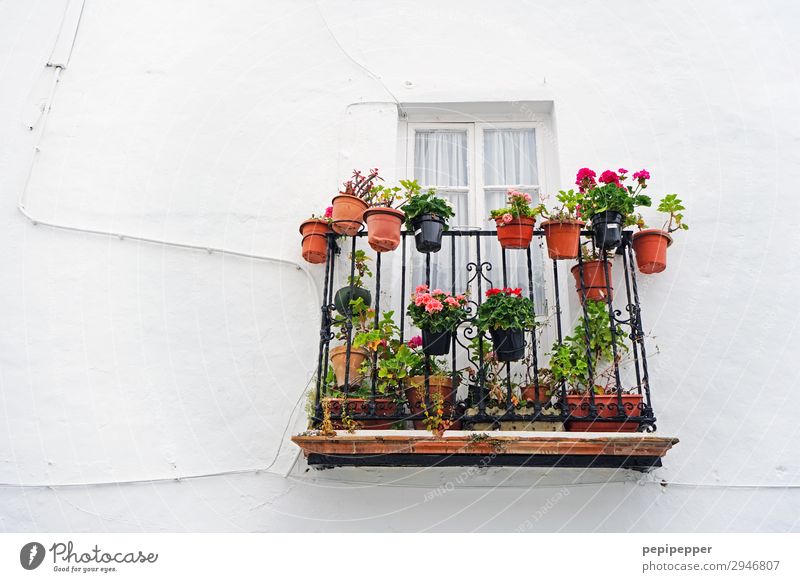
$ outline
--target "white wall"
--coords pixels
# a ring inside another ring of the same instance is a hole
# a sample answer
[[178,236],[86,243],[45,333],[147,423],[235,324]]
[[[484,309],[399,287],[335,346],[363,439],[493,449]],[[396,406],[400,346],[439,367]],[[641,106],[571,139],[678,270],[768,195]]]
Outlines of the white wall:
[[[798,319],[795,297],[800,134],[798,72],[800,10],[790,2],[421,2],[225,2],[87,1],[71,60],[61,78],[27,192],[26,209],[41,220],[300,260],[297,224],[313,210],[323,210],[347,169],[364,165],[374,138],[376,162],[393,174],[392,95],[342,51],[363,64],[403,102],[554,100],[562,186],[579,166],[649,168],[655,194],[678,191],[687,203],[691,229],[672,246],[668,271],[643,283],[644,320],[662,351],[650,366],[659,431],[682,439],[650,482],[606,472],[493,470],[461,480],[461,470],[343,470],[305,473],[302,461],[286,479],[295,451],[281,435],[302,425],[302,402],[292,414],[314,368],[319,301],[305,272],[286,265],[33,226],[16,211],[37,132],[24,126],[47,97],[53,71],[44,67],[57,36],[66,0],[0,3],[0,408],[0,483],[35,485],[167,478],[271,466],[269,471],[159,483],[57,488],[0,486],[0,527],[3,531],[362,530],[797,530],[800,494],[799,430],[791,402],[799,375],[794,348]],[[359,125],[348,119],[353,111],[366,111],[380,121]],[[464,482],[438,497],[437,485]]]

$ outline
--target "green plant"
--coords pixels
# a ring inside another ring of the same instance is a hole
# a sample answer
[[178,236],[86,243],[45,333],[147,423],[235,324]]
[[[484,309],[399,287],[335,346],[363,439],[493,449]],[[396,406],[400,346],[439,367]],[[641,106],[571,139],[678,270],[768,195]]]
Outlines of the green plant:
[[427,285],[418,285],[411,297],[407,313],[416,327],[434,332],[452,331],[466,317],[467,297],[463,294],[452,295],[447,292],[437,289],[430,291]]
[[451,203],[447,200],[436,195],[436,191],[432,188],[423,194],[420,190],[421,188],[415,180],[407,181],[401,180],[400,183],[407,189],[406,201],[403,207],[405,214],[405,225],[408,230],[413,230],[413,222],[415,218],[427,214],[433,215],[441,219],[445,222],[444,227],[445,231],[449,228],[448,221],[455,216]]
[[680,230],[687,230],[690,228],[683,221],[683,215],[682,213],[685,209],[681,200],[674,194],[667,194],[660,202],[657,211],[669,214],[664,226],[663,230],[670,233]]
[[584,194],[571,189],[567,191],[561,190],[556,197],[560,205],[548,211],[544,204],[541,204],[534,209],[535,212],[551,220],[557,221],[568,220],[577,220],[581,218],[582,214],[581,209],[584,202]]
[[355,287],[362,287],[364,277],[372,277],[372,273],[367,263],[371,260],[364,250],[356,250],[355,253],[351,252],[348,256],[350,260],[354,262],[354,275],[347,277],[348,285]]
[[490,218],[497,221],[498,226],[510,223],[512,220],[522,218],[534,218],[539,207],[531,208],[532,197],[528,194],[511,189],[507,193],[507,206],[490,211]]
[[333,320],[333,326],[335,330],[334,337],[340,341],[345,341],[348,334],[348,322],[352,327],[352,331],[355,335],[353,339],[359,335],[367,333],[372,329],[375,311],[367,306],[361,297],[359,297],[350,301],[350,318],[344,317]]
[[479,330],[484,331],[491,329],[522,329],[532,327],[535,322],[534,307],[533,303],[529,298],[522,296],[521,288],[491,288],[486,293],[487,300],[478,308],[476,324]]
[[588,168],[581,168],[577,175],[576,183],[579,187],[579,191],[583,196],[583,204],[581,208],[581,215],[589,220],[598,213],[609,211],[615,211],[622,214],[624,220],[632,216],[636,207],[641,206],[650,206],[652,202],[649,196],[642,193],[647,186],[646,182],[650,177],[649,173],[645,170],[634,173],[635,186],[626,185],[622,183],[628,179],[626,170],[620,168],[617,173],[610,170],[603,172],[598,181],[595,181],[596,173]]
[[431,395],[431,407],[426,406],[423,408],[424,416],[424,423],[427,429],[435,435],[440,437],[452,424],[452,420],[444,418],[444,399],[440,393],[436,392]]
[[366,201],[371,194],[372,190],[376,187],[375,182],[378,180],[382,181],[384,179],[379,176],[378,169],[375,168],[370,170],[367,175],[362,174],[359,170],[354,170],[351,178],[343,183],[345,189],[340,193],[344,194],[356,196]]

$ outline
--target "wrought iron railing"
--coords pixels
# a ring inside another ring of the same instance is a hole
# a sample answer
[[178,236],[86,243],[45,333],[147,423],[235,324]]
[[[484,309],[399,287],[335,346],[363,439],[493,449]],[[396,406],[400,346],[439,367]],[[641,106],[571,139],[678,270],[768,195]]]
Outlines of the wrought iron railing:
[[[607,387],[602,395],[594,388],[599,371],[593,368],[587,294],[591,293],[581,256],[573,261],[538,261],[533,258],[544,242],[544,230],[534,230],[534,240],[527,249],[515,251],[501,250],[494,230],[449,230],[443,236],[452,240],[439,254],[449,254],[450,293],[458,293],[459,268],[470,292],[468,313],[452,337],[448,365],[451,382],[458,387],[452,404],[445,403],[446,413],[454,428],[487,430],[512,426],[517,429],[535,430],[654,431],[656,419],[652,407],[646,351],[630,232],[623,233],[622,244],[614,251],[596,251],[604,266],[621,263],[624,291],[612,298],[613,281],[607,277],[605,292],[599,290],[607,313],[613,359],[603,372]],[[424,403],[412,402],[401,384],[387,396],[378,392],[377,354],[370,354],[372,369],[362,384],[367,385],[365,398],[352,398],[351,358],[354,329],[352,312],[339,313],[333,305],[337,262],[347,261],[360,248],[367,249],[365,231],[353,237],[328,236],[328,255],[325,263],[317,376],[311,423],[316,429],[329,420],[336,426],[372,428],[419,428],[431,403],[431,360],[426,355],[424,369]],[[552,306],[535,327],[525,330],[527,355],[521,363],[498,363],[491,358],[489,334],[477,331],[474,317],[488,287],[508,287],[510,252],[521,253],[527,278],[525,292],[533,301],[536,264],[551,270],[549,297]],[[375,253],[372,283],[374,323],[377,327],[389,299],[397,314],[400,342],[411,338],[411,325],[405,313],[411,291],[420,283],[431,283],[431,256],[417,253],[411,232],[403,231],[401,245],[392,255],[400,257],[400,287],[385,294],[382,286],[383,254]],[[565,308],[569,301],[562,296],[559,281],[566,276],[560,264],[577,265],[575,283],[578,300],[572,302],[579,312],[571,320],[583,321],[582,338],[586,345],[587,389],[581,394],[565,380],[546,375],[548,352],[568,339]],[[330,358],[335,329],[339,329],[345,351],[345,381],[331,383]],[[412,252],[424,263],[424,280],[413,281]],[[500,255],[500,266],[486,261],[488,245],[496,245],[494,256]],[[541,345],[544,326],[549,326],[554,345]],[[594,249],[591,230],[581,232],[582,244]],[[354,261],[350,259],[344,275],[356,275]]]

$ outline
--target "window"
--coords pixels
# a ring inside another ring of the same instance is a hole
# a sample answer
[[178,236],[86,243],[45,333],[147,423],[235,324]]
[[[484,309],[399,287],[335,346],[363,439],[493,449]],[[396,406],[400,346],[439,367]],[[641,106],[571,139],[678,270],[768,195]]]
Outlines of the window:
[[[507,189],[512,188],[529,193],[537,205],[542,188],[540,174],[542,152],[537,146],[538,123],[506,123],[464,122],[460,123],[408,123],[408,172],[425,188],[435,187],[439,194],[452,202],[456,214],[451,227],[462,229],[494,229],[494,224],[488,219],[490,210],[504,206]],[[449,244],[456,244],[456,288],[464,289],[468,272],[462,267],[465,263],[476,260],[476,251],[460,239],[445,239],[445,245],[440,253],[431,256],[431,284],[435,287],[450,288],[452,279]],[[524,251],[507,251],[507,281],[509,286],[527,288],[527,255]],[[534,298],[539,315],[546,313],[544,261],[541,249],[535,248],[532,253],[534,276]],[[483,245],[481,260],[491,262],[496,268],[488,274],[494,285],[502,286],[501,256],[497,244]],[[424,281],[424,257],[415,257],[414,281]]]

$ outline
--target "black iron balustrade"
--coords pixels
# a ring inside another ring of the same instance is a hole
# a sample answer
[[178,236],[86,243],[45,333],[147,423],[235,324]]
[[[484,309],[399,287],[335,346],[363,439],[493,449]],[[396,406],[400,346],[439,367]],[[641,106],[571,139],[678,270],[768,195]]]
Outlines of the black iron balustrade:
[[[460,266],[466,271],[466,286],[471,291],[468,315],[453,335],[449,359],[454,390],[460,380],[465,385],[450,412],[451,419],[464,429],[501,428],[506,421],[530,427],[536,422],[561,423],[569,430],[623,430],[654,431],[656,419],[652,408],[646,351],[630,232],[624,231],[621,245],[614,251],[598,251],[606,270],[616,256],[623,269],[625,300],[619,309],[612,298],[612,282],[608,276],[603,300],[608,311],[613,354],[613,393],[601,396],[590,389],[579,395],[573,394],[564,380],[548,386],[540,386],[539,340],[536,327],[524,330],[529,356],[523,364],[536,398],[522,407],[514,399],[512,362],[497,364],[488,357],[489,336],[478,331],[474,324],[475,316],[487,290],[492,287],[509,287],[508,252],[524,253],[528,296],[534,301],[534,264],[532,254],[543,241],[544,231],[534,230],[534,239],[526,250],[502,250],[499,271],[487,260],[486,245],[500,245],[493,230],[449,230],[443,236],[451,238],[449,257],[452,295],[465,290],[457,288],[457,240],[466,241],[470,256],[460,257]],[[373,354],[370,392],[364,407],[347,407],[348,395],[351,391],[349,372],[354,328],[351,313],[335,313],[333,298],[337,257],[344,253],[352,257],[360,246],[366,249],[366,232],[361,232],[351,238],[328,234],[328,250],[324,276],[318,363],[312,425],[319,428],[325,417],[340,425],[344,416],[358,424],[383,427],[411,427],[410,422],[424,419],[424,412],[413,413],[400,385],[392,396],[397,402],[390,407],[378,392],[377,353]],[[401,307],[396,312],[401,342],[409,337],[410,325],[405,312],[410,291],[420,284],[431,285],[431,256],[420,253],[413,247],[413,233],[404,230],[400,249],[393,253],[400,257],[400,296],[392,295]],[[594,386],[595,378],[586,298],[588,289],[583,260],[580,256],[574,261],[552,261],[552,318],[557,344],[563,344],[569,324],[564,319],[559,281],[561,275],[558,263],[578,264],[579,307],[583,315],[589,386]],[[345,382],[331,393],[328,383],[330,350],[334,325],[342,329],[346,349]],[[378,325],[382,312],[382,253],[375,253],[374,276],[374,326]],[[623,337],[629,349],[633,381],[625,387],[616,340]],[[411,281],[413,270],[409,268],[413,252],[425,261],[424,281]],[[430,357],[425,357],[425,402],[430,408]],[[504,403],[490,398],[490,388],[505,385]],[[340,407],[324,409],[323,402],[328,396],[340,400]],[[583,244],[594,246],[591,231],[582,231]],[[468,350],[468,342],[477,341],[477,355]],[[355,276],[355,262],[350,259],[349,277]],[[466,362],[461,371],[457,368],[460,355]],[[543,397],[545,388],[552,390],[549,397]],[[500,280],[492,282],[496,272]]]

